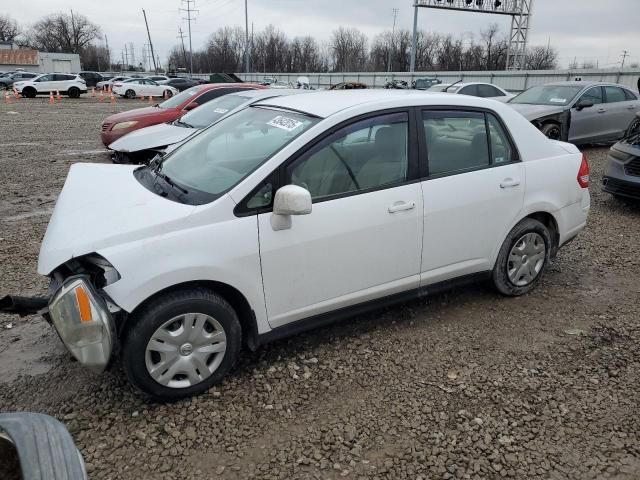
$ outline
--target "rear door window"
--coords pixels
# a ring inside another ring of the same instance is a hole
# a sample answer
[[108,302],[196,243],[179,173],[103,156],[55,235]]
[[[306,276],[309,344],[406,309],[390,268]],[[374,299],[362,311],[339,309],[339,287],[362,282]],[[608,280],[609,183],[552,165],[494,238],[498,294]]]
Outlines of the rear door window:
[[[459,94],[467,95],[472,96],[479,96],[478,85],[469,85],[460,89]],[[448,90],[452,92],[452,89]]]
[[480,97],[486,98],[499,97],[505,95],[499,90],[491,85],[481,84],[483,85],[478,85],[478,92]]
[[606,96],[607,103],[614,103],[623,102],[627,101],[626,96],[623,89],[616,87],[606,86],[604,88]]

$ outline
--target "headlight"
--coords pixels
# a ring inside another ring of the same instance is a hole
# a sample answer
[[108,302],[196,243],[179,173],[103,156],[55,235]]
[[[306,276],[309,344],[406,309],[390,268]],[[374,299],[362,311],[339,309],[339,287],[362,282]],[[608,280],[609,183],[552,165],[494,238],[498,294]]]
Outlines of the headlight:
[[105,302],[101,298],[86,279],[86,277],[71,277],[59,288],[49,304],[49,311],[52,321],[62,340],[69,350],[79,362],[97,371],[102,371],[107,366],[113,349],[114,333],[114,324]]
[[139,122],[137,121],[129,121],[125,122],[118,123],[111,129],[113,130],[126,129],[131,127],[137,124]]

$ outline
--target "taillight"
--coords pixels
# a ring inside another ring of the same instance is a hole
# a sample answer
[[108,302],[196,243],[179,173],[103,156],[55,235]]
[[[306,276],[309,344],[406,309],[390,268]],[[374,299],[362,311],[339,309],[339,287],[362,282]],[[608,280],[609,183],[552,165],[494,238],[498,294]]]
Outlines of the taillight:
[[581,165],[577,176],[577,180],[581,188],[589,188],[590,175],[589,166],[587,156],[583,153]]

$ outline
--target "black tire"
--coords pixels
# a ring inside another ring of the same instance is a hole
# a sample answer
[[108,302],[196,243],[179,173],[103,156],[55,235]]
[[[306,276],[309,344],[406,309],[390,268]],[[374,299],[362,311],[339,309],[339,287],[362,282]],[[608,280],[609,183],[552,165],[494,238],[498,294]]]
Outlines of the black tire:
[[72,87],[68,89],[67,94],[69,98],[71,98],[76,99],[80,97],[80,90],[76,87]]
[[555,140],[561,140],[561,128],[559,124],[553,123],[548,123],[544,125],[540,129],[542,133],[550,139]]
[[[122,350],[122,365],[130,382],[137,388],[153,399],[160,402],[173,401],[202,393],[221,381],[237,362],[242,344],[242,330],[237,314],[226,300],[212,291],[204,288],[193,287],[189,289],[174,291],[158,297],[145,305],[129,319],[129,327],[124,335]],[[203,381],[185,388],[173,388],[161,384],[152,378],[147,369],[146,362],[146,348],[155,332],[164,324],[175,317],[191,313],[200,313],[214,318],[222,327],[226,336],[226,348],[223,359],[215,371]]]
[[37,93],[35,89],[31,87],[27,87],[23,89],[22,94],[24,97],[29,98],[35,98]]
[[172,91],[170,90],[166,90],[164,93],[164,97],[167,98],[167,99],[172,97],[173,95]]
[[130,89],[125,92],[125,97],[129,99],[134,99],[136,98],[136,94],[134,90]]
[[[528,293],[535,288],[544,274],[550,262],[550,258],[553,244],[550,233],[547,227],[539,221],[529,218],[522,221],[513,228],[505,240],[501,248],[492,273],[493,282],[497,290],[502,294],[506,296],[520,296]],[[510,280],[508,271],[510,263],[509,256],[516,243],[529,233],[536,233],[544,240],[545,248],[544,262],[535,279],[526,285],[517,285]]]

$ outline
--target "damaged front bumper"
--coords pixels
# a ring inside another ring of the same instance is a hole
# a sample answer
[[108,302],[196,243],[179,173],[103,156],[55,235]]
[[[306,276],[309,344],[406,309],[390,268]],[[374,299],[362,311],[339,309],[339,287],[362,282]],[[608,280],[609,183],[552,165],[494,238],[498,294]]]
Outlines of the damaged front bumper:
[[42,298],[4,297],[0,302],[0,311],[7,313],[15,313],[22,316],[35,313],[39,313],[52,324],[67,348],[81,364],[99,373],[106,369],[113,353],[116,340],[115,322],[104,299],[98,294],[86,275],[69,277],[56,290],[48,301]]

